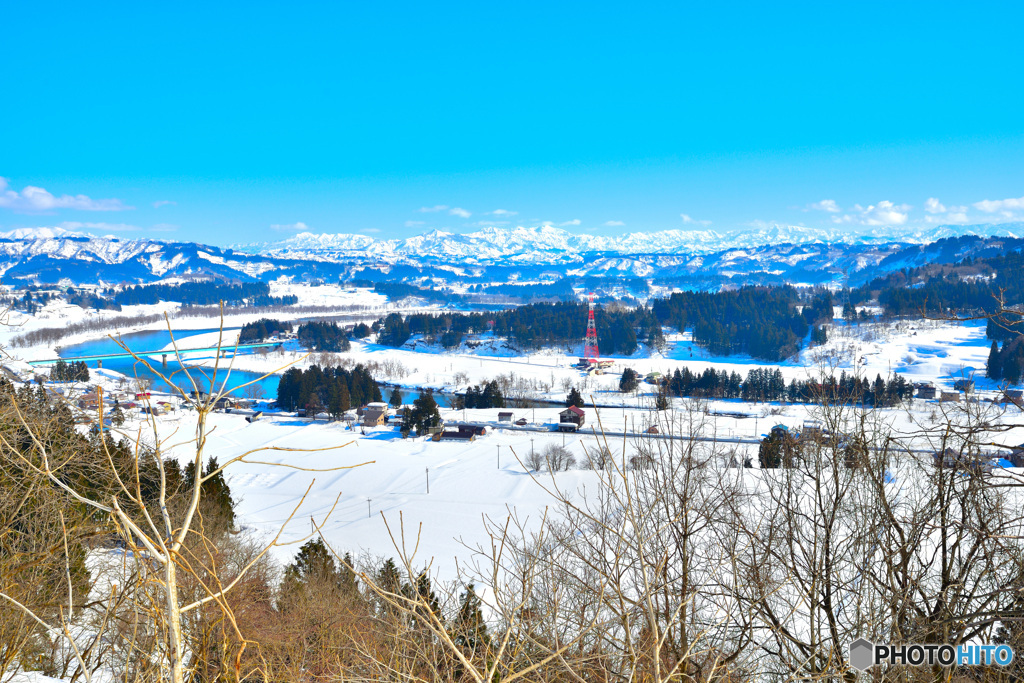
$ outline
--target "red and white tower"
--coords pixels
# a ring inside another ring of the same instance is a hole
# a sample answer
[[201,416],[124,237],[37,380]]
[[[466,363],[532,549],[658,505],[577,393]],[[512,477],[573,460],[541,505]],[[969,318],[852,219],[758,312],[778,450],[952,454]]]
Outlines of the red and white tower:
[[584,342],[584,358],[588,360],[593,359],[595,362],[599,357],[597,336],[594,312],[593,293],[589,293],[589,303],[588,320],[586,334]]

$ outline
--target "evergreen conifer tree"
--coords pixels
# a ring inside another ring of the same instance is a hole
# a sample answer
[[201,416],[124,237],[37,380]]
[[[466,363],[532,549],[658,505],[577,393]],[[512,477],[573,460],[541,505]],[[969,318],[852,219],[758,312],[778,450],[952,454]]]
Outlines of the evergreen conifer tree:
[[481,601],[475,592],[474,584],[470,583],[461,597],[460,604],[452,629],[453,642],[457,645],[471,651],[476,651],[483,648],[488,642],[487,629],[482,616]]
[[581,408],[584,407],[584,401],[582,395],[576,387],[572,387],[569,392],[566,399],[566,407],[576,406]]
[[1000,352],[997,341],[993,340],[987,362],[987,376],[992,379],[997,380],[1002,379],[1003,374],[1002,361],[1000,356]]
[[389,398],[389,404],[392,408],[399,409],[402,405],[402,397],[400,389],[396,386],[392,391]]

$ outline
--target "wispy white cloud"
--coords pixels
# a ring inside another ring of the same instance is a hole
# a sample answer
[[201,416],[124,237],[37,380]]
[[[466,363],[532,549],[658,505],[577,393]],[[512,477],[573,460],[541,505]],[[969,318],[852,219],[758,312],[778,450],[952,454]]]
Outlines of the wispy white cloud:
[[608,220],[603,225],[607,227],[621,227],[626,225],[623,221],[615,220]]
[[488,213],[490,215],[506,217],[510,217],[518,215],[519,212],[502,209],[497,209]]
[[437,205],[432,207],[420,207],[417,211],[421,213],[431,213],[440,212],[448,209],[449,207],[446,205]]
[[692,224],[704,226],[708,226],[711,225],[711,221],[707,220],[695,220],[689,215],[681,212],[680,216],[684,224]]
[[291,224],[274,224],[270,225],[270,229],[281,231],[306,231],[310,228],[302,221]]
[[425,225],[425,221],[419,221],[409,220],[404,222],[404,226],[408,228],[412,228],[421,226]]
[[833,213],[839,213],[841,210],[836,201],[832,199],[826,199],[809,204],[804,210],[823,211]]
[[122,223],[92,222],[65,221],[60,224],[61,228],[72,231],[86,229],[107,232],[114,232],[137,231],[142,230],[138,226]]
[[449,210],[450,215],[458,216],[462,218],[468,218],[472,215],[469,211],[459,207],[454,207]]
[[1018,198],[1011,198],[999,200],[983,200],[973,204],[974,208],[987,213],[1001,213],[1010,212],[1017,210],[1024,209],[1024,197]]
[[165,223],[161,223],[152,226],[149,230],[152,232],[173,232],[178,230],[179,226],[172,224]]
[[0,207],[22,212],[45,212],[60,209],[71,209],[89,211],[118,211],[135,209],[126,205],[119,199],[93,199],[85,195],[66,195],[56,196],[43,188],[34,186],[26,186],[19,192],[8,189],[9,181],[5,178],[0,177]]
[[473,227],[500,227],[505,226],[510,224],[510,221],[505,221],[497,220],[499,221],[489,220],[482,220],[469,224]]
[[925,216],[925,222],[929,224],[964,224],[969,222],[969,218],[967,215],[968,206],[946,206],[936,198],[928,198],[925,202],[924,209],[929,215]]
[[558,224],[560,226],[566,227],[569,226],[579,226],[583,222],[579,219],[572,219]]
[[159,200],[152,203],[153,208],[159,208],[163,206],[176,206],[178,202],[171,200]]
[[907,222],[911,205],[901,204],[897,205],[890,201],[884,200],[875,205],[864,207],[858,204],[852,207],[852,212],[839,216],[834,216],[832,220],[838,224],[855,224],[869,226],[881,226],[902,225]]
[[381,232],[381,230],[377,228],[364,228],[366,229],[362,229],[358,232],[365,234],[376,234]]

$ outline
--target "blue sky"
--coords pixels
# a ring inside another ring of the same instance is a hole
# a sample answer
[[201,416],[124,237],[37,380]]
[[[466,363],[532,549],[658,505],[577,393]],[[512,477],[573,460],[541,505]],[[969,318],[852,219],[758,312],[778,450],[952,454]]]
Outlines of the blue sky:
[[1023,3],[655,3],[254,3],[7,3],[0,24],[0,228],[63,226],[94,232],[228,244],[281,239],[301,229],[401,237],[436,228],[467,232],[481,225],[552,225],[604,234],[672,228],[742,229],[772,222],[813,226],[916,225],[1024,220]]

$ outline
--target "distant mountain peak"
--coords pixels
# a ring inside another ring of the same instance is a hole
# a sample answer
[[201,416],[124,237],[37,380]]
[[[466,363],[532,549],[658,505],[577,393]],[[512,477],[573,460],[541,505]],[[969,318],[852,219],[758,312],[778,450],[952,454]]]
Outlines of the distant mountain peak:
[[67,237],[88,237],[88,235],[68,230],[58,227],[36,227],[32,228],[19,228],[4,232],[0,232],[0,238],[23,240],[52,239]]

